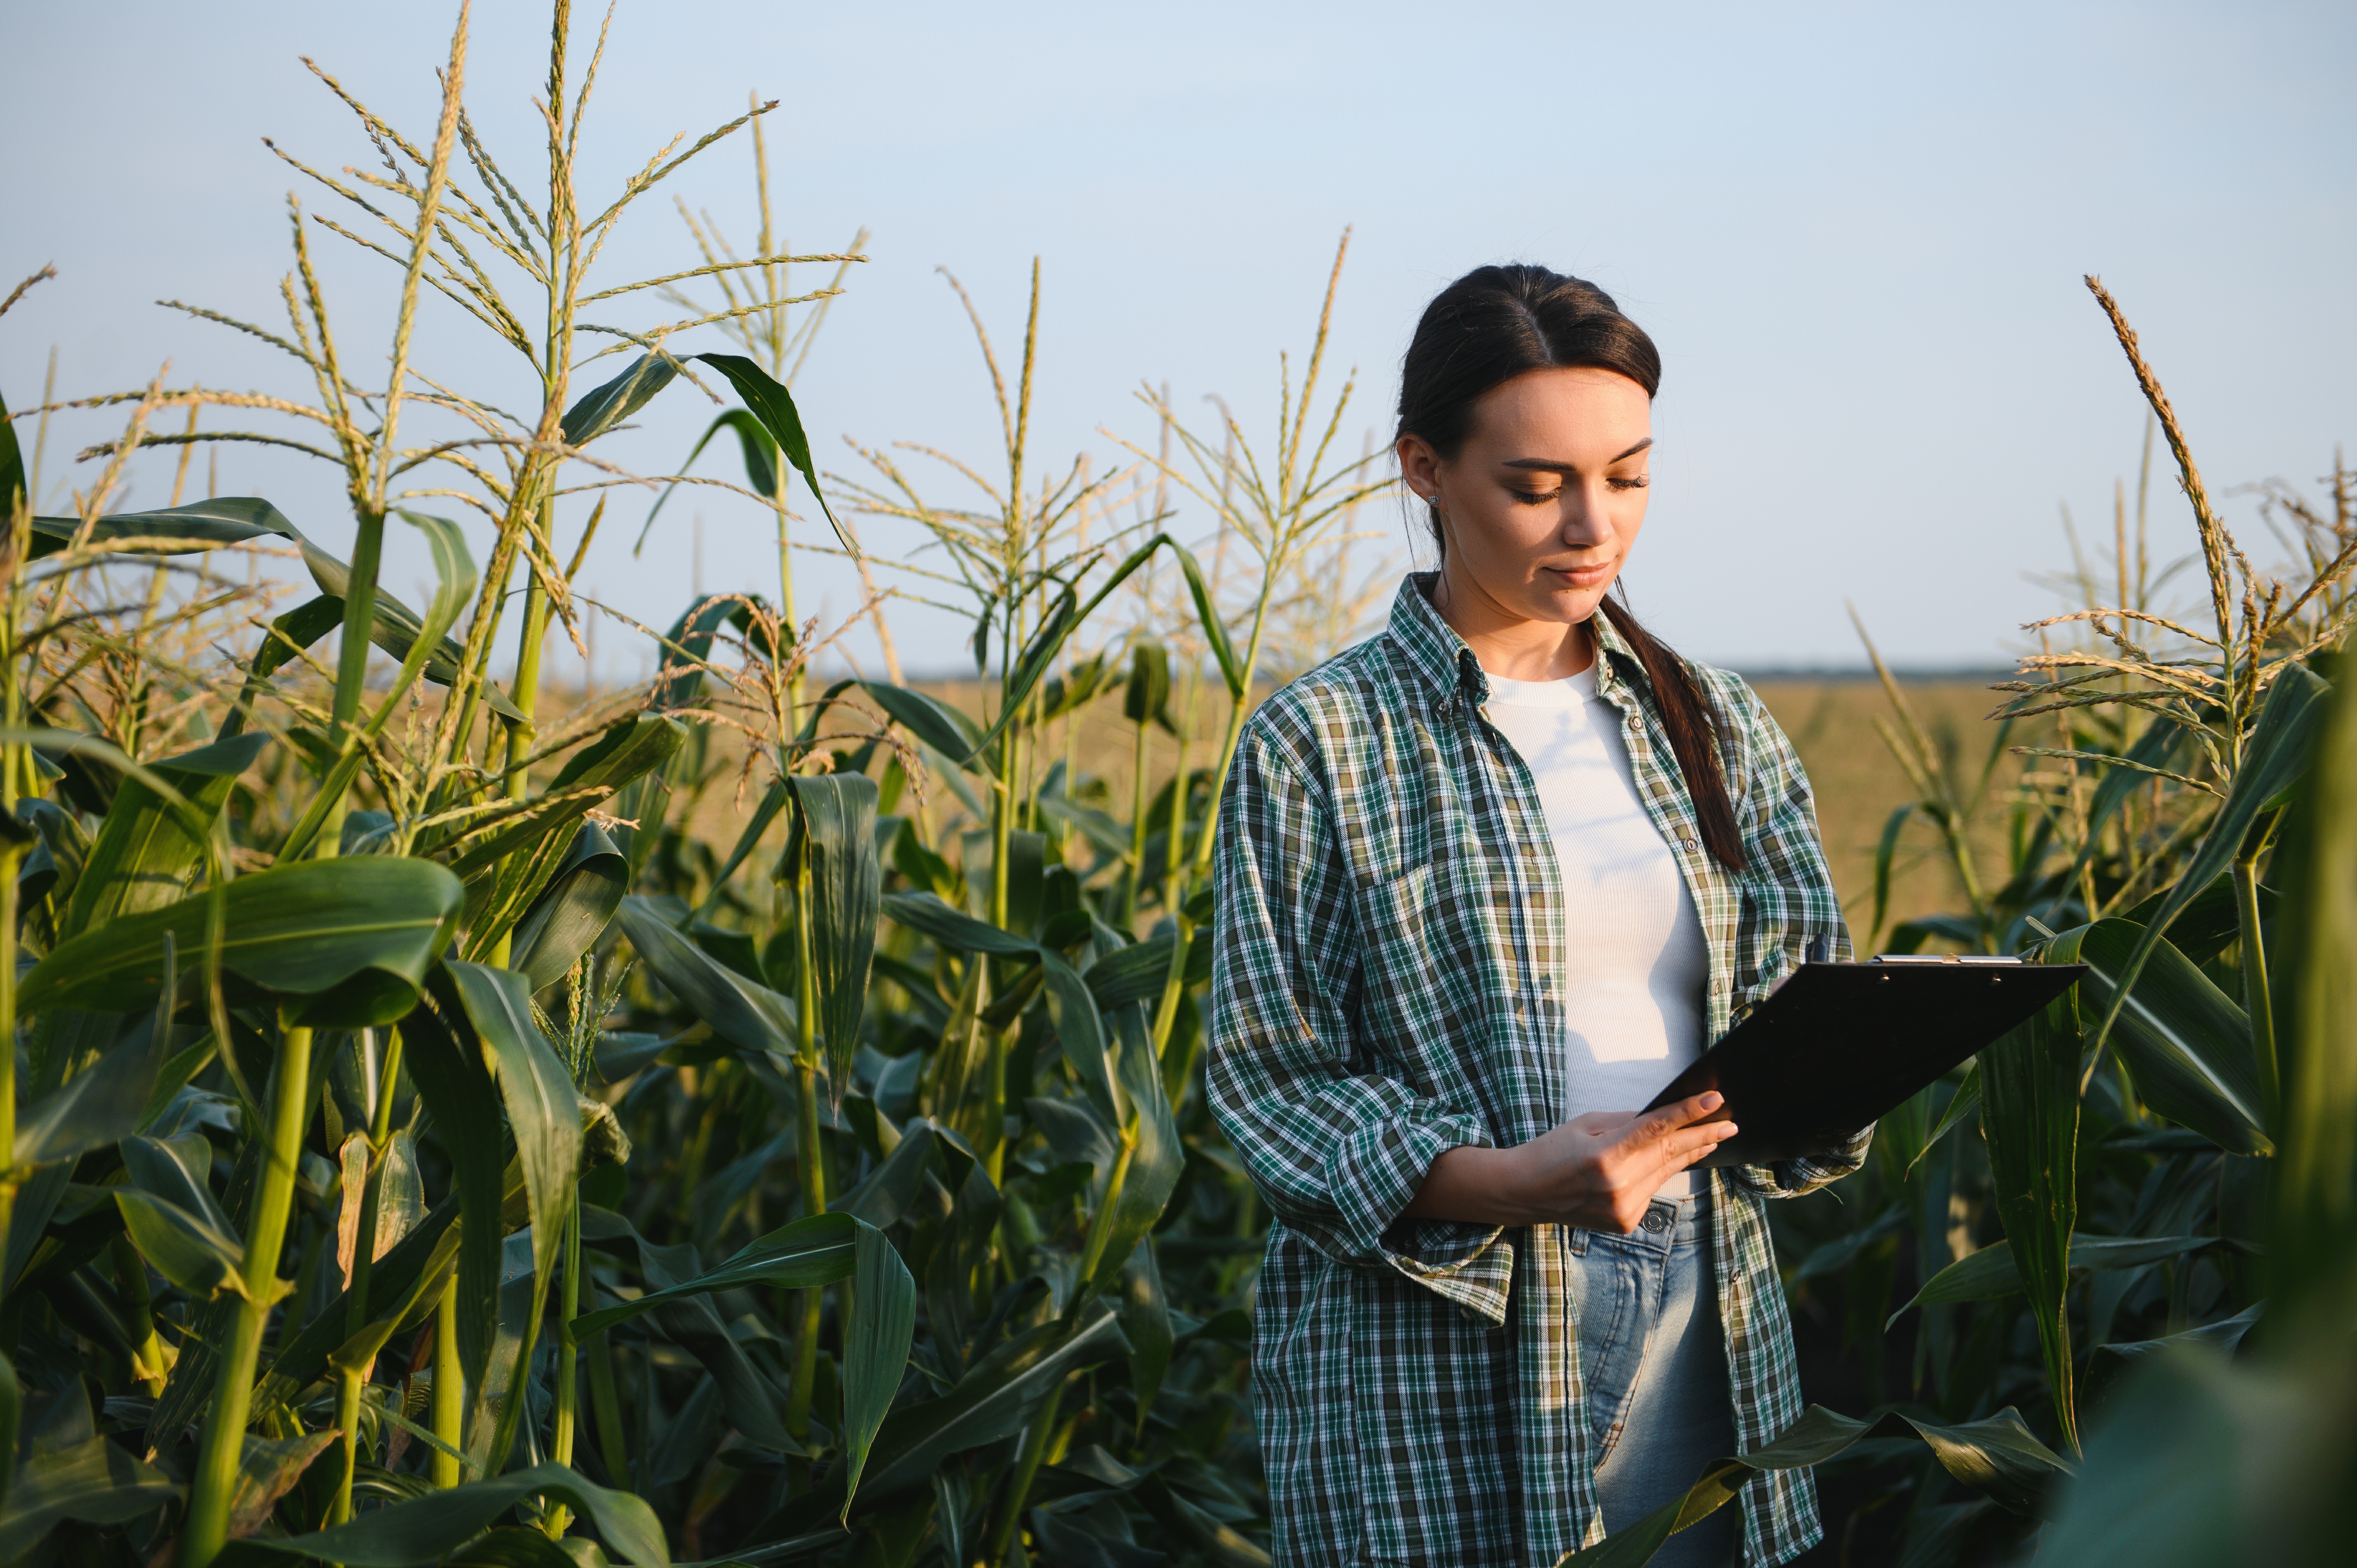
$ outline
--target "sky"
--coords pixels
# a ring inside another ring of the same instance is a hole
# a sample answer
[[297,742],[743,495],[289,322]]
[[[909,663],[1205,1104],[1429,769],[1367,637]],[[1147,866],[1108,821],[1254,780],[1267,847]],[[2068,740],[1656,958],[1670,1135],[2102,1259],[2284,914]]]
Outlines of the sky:
[[[1999,666],[2023,644],[2020,624],[2056,609],[2066,507],[2093,545],[2108,542],[2115,481],[2135,482],[2146,414],[2083,274],[2099,273],[2132,319],[2181,417],[2210,489],[2268,556],[2247,485],[2277,477],[2311,489],[2357,426],[2357,295],[2347,284],[2357,224],[2357,8],[2342,5],[819,5],[624,0],[589,110],[581,188],[597,206],[674,134],[698,135],[764,95],[779,223],[795,251],[834,251],[872,231],[795,390],[822,465],[856,471],[845,443],[918,442],[988,467],[1000,443],[986,376],[943,267],[961,278],[1011,360],[1035,256],[1043,280],[1034,462],[1112,464],[1155,430],[1135,391],[1165,381],[1189,419],[1224,398],[1256,441],[1274,431],[1281,349],[1305,353],[1338,239],[1350,229],[1327,389],[1356,367],[1343,446],[1388,437],[1399,357],[1424,302],[1472,265],[1531,260],[1598,282],[1656,338],[1664,359],[1649,523],[1624,575],[1638,612],[1683,652],[1744,671],[1857,666],[1852,605],[1892,661],[1918,669]],[[324,170],[371,160],[356,122],[301,63],[307,55],[420,144],[429,141],[454,5],[251,1],[231,6],[0,4],[17,68],[0,111],[11,198],[0,239],[0,288],[51,261],[60,273],[0,320],[0,389],[13,409],[36,403],[53,347],[60,397],[182,380],[296,395],[304,372],[253,339],[156,306],[169,297],[280,328],[288,190],[341,222],[350,210],[274,156],[262,137]],[[651,494],[619,491],[579,581],[638,620],[667,624],[693,592],[774,583],[770,519],[718,491],[682,492],[633,556]],[[715,145],[638,204],[598,263],[607,285],[695,263],[673,193],[746,246],[755,228],[749,142]],[[548,13],[513,0],[477,6],[466,97],[487,142],[519,177],[538,162]],[[382,377],[397,269],[315,229],[320,272],[356,378]],[[220,449],[220,492],[264,495],[339,553],[353,529],[331,469],[246,445]],[[416,353],[435,378],[511,406],[536,401],[527,366],[437,300],[426,305]],[[715,409],[681,383],[597,452],[639,474],[675,466]],[[955,618],[902,602],[892,624],[911,671],[949,671],[964,656]],[[117,427],[117,414],[61,416],[51,434],[45,495],[91,474],[70,454]],[[812,556],[800,572],[802,611],[839,618],[858,598],[847,566]],[[2151,503],[2156,555],[2191,550],[2191,524],[2162,457]],[[1362,562],[1411,553],[1402,510],[1370,507]],[[413,541],[393,540],[386,585],[414,596],[429,570]],[[598,645],[606,674],[633,673],[646,645],[612,627]],[[126,505],[161,504],[170,459],[146,455]],[[871,520],[866,542],[887,564],[913,556],[915,537]],[[633,328],[671,317],[626,300],[606,308]],[[727,348],[706,328],[672,340],[675,351]],[[601,14],[576,16],[576,73]]]

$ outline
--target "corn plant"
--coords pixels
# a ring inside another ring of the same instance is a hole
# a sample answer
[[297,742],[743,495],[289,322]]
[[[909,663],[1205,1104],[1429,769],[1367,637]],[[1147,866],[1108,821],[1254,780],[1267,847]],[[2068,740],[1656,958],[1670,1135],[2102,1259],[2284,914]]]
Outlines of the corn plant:
[[[1850,1359],[1872,1398],[1961,1420],[2019,1401],[2066,1455],[2080,1444],[2082,1402],[2092,1399],[2099,1436],[2087,1456],[2115,1469],[2152,1439],[2118,1437],[2137,1398],[2130,1369],[2167,1361],[2198,1381],[2187,1348],[2233,1348],[2277,1296],[2267,1267],[2270,1194],[2314,1178],[2286,1166],[2293,1112],[2276,1048],[2285,976],[2346,963],[2323,893],[2285,903],[2283,884],[2305,877],[2304,853],[2282,845],[2297,801],[2312,797],[2316,834],[2339,814],[2339,785],[2303,775],[2327,703],[2325,675],[2348,628],[2348,581],[2357,553],[2340,464],[2322,505],[2276,485],[2263,497],[2291,562],[2281,576],[2257,568],[2212,504],[2179,421],[2115,302],[2091,279],[2177,468],[2194,521],[2193,564],[2209,601],[2198,617],[2168,612],[2158,595],[2178,568],[2151,566],[2141,484],[2132,526],[2125,486],[2116,501],[2112,560],[2072,575],[2085,607],[2029,627],[2041,640],[2007,693],[1986,760],[1965,768],[1916,721],[1877,657],[1894,713],[1883,734],[1919,796],[1892,819],[1877,858],[1876,928],[1895,846],[1911,820],[1931,822],[1967,908],[1895,928],[1901,951],[1930,942],[2091,966],[2079,991],[1884,1122],[1871,1164],[1838,1208],[1806,1204],[1776,1217],[1804,1337]],[[1866,1510],[1904,1496],[1905,1540],[2001,1542],[2020,1533],[1990,1502],[1894,1475],[1888,1464],[1832,1472],[1832,1493]],[[2004,811],[2007,872],[1988,876],[1975,857],[1975,828]],[[2147,1560],[2093,1550],[2083,1487],[2064,1508],[2074,1556]],[[2309,1071],[2329,1082],[2345,1042],[2310,1034]],[[1912,1319],[1912,1354],[1899,1358],[1885,1334]],[[2030,764],[2009,789],[1997,783],[2007,751]],[[2267,947],[2270,938],[2307,954],[2288,965]],[[2018,745],[2052,725],[2053,745]]]

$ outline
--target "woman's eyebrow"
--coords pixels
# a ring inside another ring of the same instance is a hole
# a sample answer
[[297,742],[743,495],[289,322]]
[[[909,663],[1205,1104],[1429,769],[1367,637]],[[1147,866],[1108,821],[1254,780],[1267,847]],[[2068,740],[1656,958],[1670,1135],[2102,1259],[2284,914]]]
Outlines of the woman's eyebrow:
[[[1508,459],[1503,466],[1512,468],[1538,470],[1570,475],[1577,473],[1577,465],[1539,458]],[[1607,466],[1622,461],[1648,449],[1653,443],[1653,438],[1649,435],[1608,461]]]

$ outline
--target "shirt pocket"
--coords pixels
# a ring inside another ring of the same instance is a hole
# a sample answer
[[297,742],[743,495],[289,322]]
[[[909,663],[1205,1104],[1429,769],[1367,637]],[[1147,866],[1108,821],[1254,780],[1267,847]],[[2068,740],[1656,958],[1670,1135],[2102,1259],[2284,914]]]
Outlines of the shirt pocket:
[[1432,1089],[1456,1078],[1455,1064],[1469,1043],[1486,1033],[1484,997],[1500,979],[1483,904],[1474,894],[1470,869],[1451,858],[1426,861],[1381,880],[1360,879],[1354,886],[1366,1044],[1419,1087]]

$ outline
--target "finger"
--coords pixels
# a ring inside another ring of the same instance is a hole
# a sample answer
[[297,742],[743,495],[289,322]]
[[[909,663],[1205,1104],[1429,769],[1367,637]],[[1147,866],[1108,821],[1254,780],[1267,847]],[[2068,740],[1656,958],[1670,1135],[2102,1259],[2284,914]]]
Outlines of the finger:
[[1736,1135],[1738,1130],[1735,1122],[1713,1122],[1682,1130],[1659,1146],[1664,1160],[1674,1167],[1682,1168],[1708,1155],[1720,1144]]
[[1657,1139],[1668,1136],[1720,1111],[1724,1104],[1724,1096],[1714,1090],[1681,1101],[1647,1114],[1631,1124],[1633,1136]]

